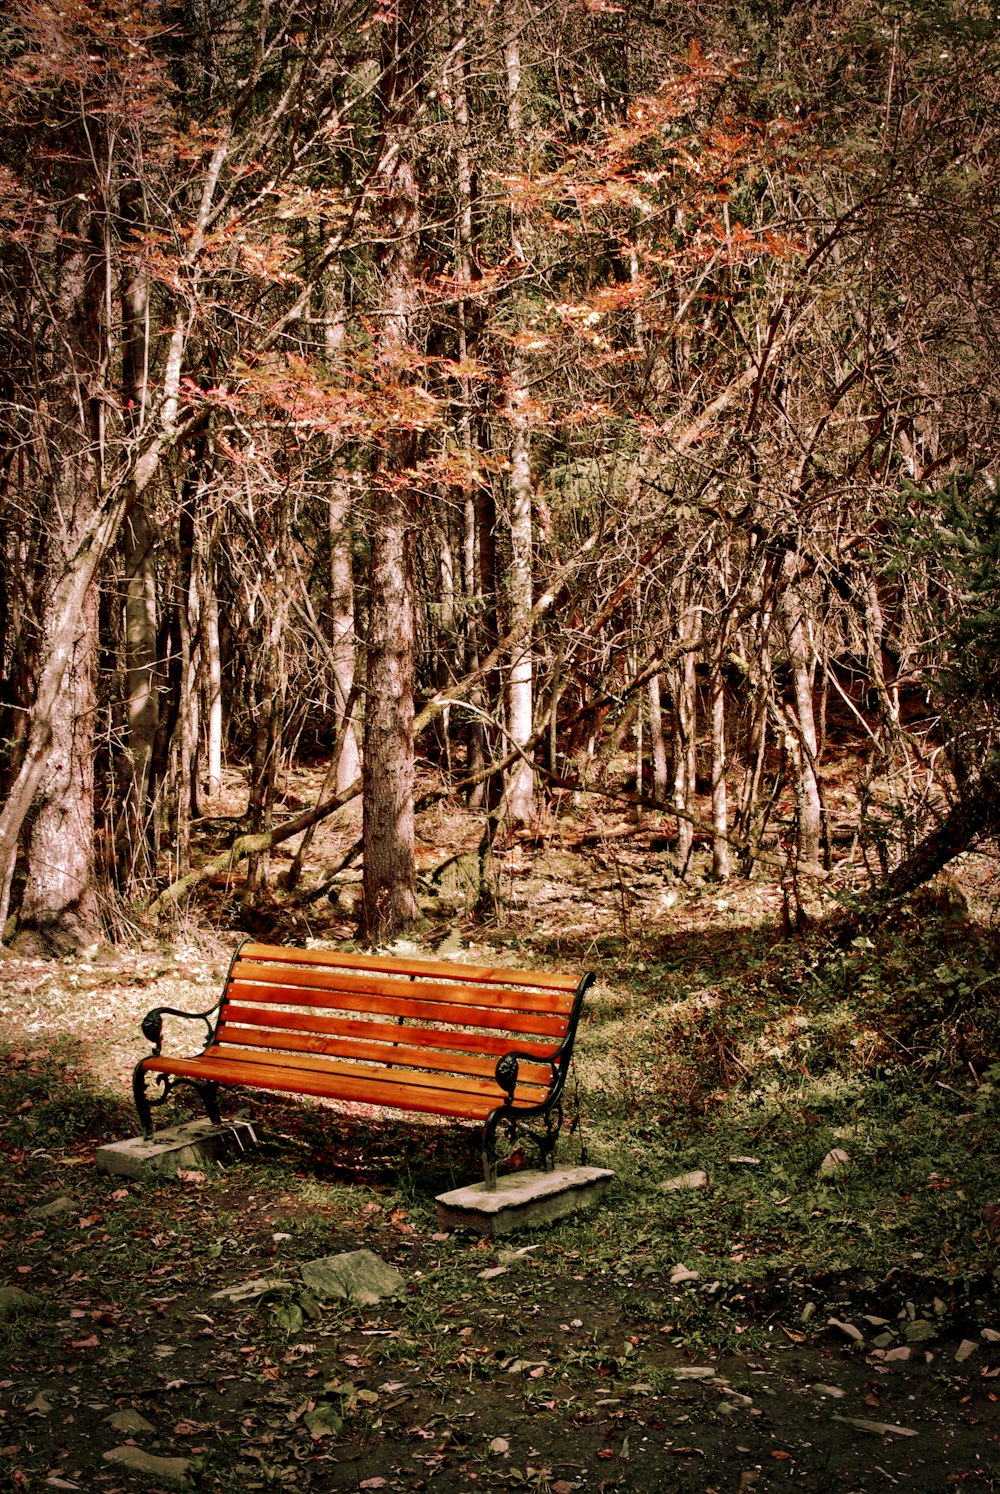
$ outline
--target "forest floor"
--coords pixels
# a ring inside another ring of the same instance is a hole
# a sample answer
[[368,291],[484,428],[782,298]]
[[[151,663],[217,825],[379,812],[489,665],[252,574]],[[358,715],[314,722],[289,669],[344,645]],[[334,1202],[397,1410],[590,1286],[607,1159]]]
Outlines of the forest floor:
[[[477,1139],[455,1125],[418,1124],[260,1095],[229,1096],[228,1114],[244,1109],[263,1139],[258,1155],[148,1184],[98,1174],[94,1148],[137,1131],[128,1078],[144,1046],[137,1022],[153,1004],[205,1010],[217,994],[238,928],[275,939],[350,937],[351,876],[333,904],[276,894],[265,912],[241,909],[237,888],[214,887],[196,916],[164,937],[50,963],[9,958],[0,963],[0,1128],[5,1158],[0,1195],[0,1480],[15,1489],[389,1490],[688,1491],[946,1489],[959,1484],[1000,1490],[1000,1241],[997,1237],[1000,1008],[984,861],[962,868],[972,911],[930,900],[842,948],[781,936],[782,890],[766,881],[711,884],[698,863],[684,885],[672,878],[665,836],[653,821],[636,833],[624,820],[566,822],[500,858],[496,917],[476,924],[462,860],[426,898],[427,917],[407,951],[598,974],[579,1037],[561,1157],[612,1167],[617,1179],[599,1206],[543,1229],[495,1242],[438,1229],[434,1194],[477,1178]],[[318,1306],[295,1285],[302,1262],[360,1247],[374,1251],[403,1274],[402,1295],[368,1308]],[[427,865],[474,846],[474,827],[443,806],[420,821]],[[346,825],[317,838],[307,890],[357,833]],[[823,1159],[836,1147],[850,1162],[821,1178]],[[695,1170],[707,1174],[700,1187],[663,1186]],[[215,1295],[250,1282],[243,1301]]]

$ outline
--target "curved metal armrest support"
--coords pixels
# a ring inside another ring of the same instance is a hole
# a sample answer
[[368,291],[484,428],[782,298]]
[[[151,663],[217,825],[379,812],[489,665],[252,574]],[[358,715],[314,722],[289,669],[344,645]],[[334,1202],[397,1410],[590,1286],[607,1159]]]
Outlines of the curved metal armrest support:
[[518,1050],[510,1050],[498,1059],[495,1068],[495,1077],[498,1084],[507,1096],[507,1103],[512,1105],[519,1074],[519,1061],[523,1060],[540,1065],[548,1065],[552,1071],[552,1083],[556,1081],[559,1071],[555,1058],[544,1058],[532,1053]]
[[142,1033],[153,1045],[153,1056],[160,1056],[162,1041],[163,1016],[173,1016],[188,1020],[203,1021],[206,1026],[206,1047],[210,1043],[215,1033],[221,1002],[217,1002],[207,1012],[193,1013],[169,1007],[154,1008],[142,1019],[141,1026]]
[[549,1094],[541,1105],[533,1108],[534,1113],[542,1113],[561,1098],[584,997],[596,978],[591,971],[579,979],[565,1035],[550,1057],[540,1057],[536,1054],[513,1049],[503,1054],[497,1061],[495,1068],[495,1080],[507,1097],[506,1104],[511,1107],[517,1083],[520,1060],[549,1066],[552,1073]]

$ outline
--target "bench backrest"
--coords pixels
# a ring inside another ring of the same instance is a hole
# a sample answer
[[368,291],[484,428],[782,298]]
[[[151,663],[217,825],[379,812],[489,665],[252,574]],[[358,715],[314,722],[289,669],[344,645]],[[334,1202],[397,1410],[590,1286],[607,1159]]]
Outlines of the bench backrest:
[[219,1054],[260,1050],[421,1069],[430,1074],[471,1076],[492,1082],[496,1059],[512,1049],[546,1062],[521,1061],[516,1101],[531,1104],[548,1091],[568,1060],[583,994],[592,978],[540,972],[246,943],[236,952],[226,984],[211,1052]]

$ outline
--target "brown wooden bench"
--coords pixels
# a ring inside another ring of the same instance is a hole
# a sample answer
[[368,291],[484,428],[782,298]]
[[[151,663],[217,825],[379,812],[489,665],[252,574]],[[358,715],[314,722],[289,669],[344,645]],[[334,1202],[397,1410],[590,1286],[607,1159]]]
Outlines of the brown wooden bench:
[[[154,1052],[137,1063],[132,1084],[144,1135],[152,1135],[152,1108],[164,1103],[178,1082],[194,1085],[211,1119],[219,1123],[217,1088],[235,1085],[447,1116],[482,1123],[484,1172],[488,1186],[496,1184],[496,1135],[501,1124],[511,1139],[522,1129],[539,1145],[543,1167],[550,1170],[562,1119],[562,1098],[583,998],[595,978],[430,961],[270,946],[247,941],[236,949],[219,1002],[202,1014],[157,1007],[146,1015],[141,1027]],[[171,1057],[161,1052],[165,1015],[202,1022],[207,1033],[204,1049],[193,1056]],[[150,1097],[146,1080],[153,1081],[159,1092]]]

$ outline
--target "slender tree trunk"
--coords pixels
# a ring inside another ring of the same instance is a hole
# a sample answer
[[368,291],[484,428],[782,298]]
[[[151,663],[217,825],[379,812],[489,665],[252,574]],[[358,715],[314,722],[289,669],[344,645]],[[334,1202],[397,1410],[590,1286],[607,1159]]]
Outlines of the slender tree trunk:
[[647,684],[650,724],[651,752],[653,771],[653,797],[661,804],[666,803],[668,790],[668,761],[666,743],[664,737],[660,674],[652,674]]
[[[695,655],[693,650],[687,650],[675,667],[673,729],[673,803],[678,815],[678,828],[675,852],[675,869],[680,877],[686,873],[692,852],[694,835],[693,817],[696,809],[697,704]],[[693,641],[697,626],[695,609],[683,600],[681,609],[679,629],[681,642]]]
[[[511,448],[510,490],[511,510],[509,519],[511,552],[507,581],[507,628],[516,627],[531,614],[532,602],[532,499],[528,431],[523,415],[515,408],[512,413],[513,429]],[[511,743],[521,747],[531,739],[533,727],[533,642],[531,632],[527,630],[511,655],[508,682],[508,711]],[[511,772],[506,789],[506,817],[515,825],[529,823],[534,813],[534,774],[530,762],[521,760]],[[523,369],[517,365],[513,375],[512,401],[518,402],[526,397]]]
[[336,480],[331,494],[329,514],[330,536],[330,580],[331,644],[333,652],[334,707],[338,736],[344,738],[338,762],[336,788],[339,793],[355,781],[360,771],[360,754],[353,722],[345,715],[354,685],[355,665],[355,622],[354,589],[349,530],[351,491],[346,479]]
[[[407,929],[418,916],[414,853],[414,511],[406,475],[415,456],[415,441],[404,431],[387,441],[384,466],[373,481],[363,763],[363,837],[364,847],[362,931],[372,942],[384,941]],[[401,0],[385,32],[381,106],[385,138],[389,145],[384,171],[383,206],[385,233],[380,259],[383,279],[382,355],[397,356],[409,345],[420,232],[420,197],[413,156],[412,119],[419,102],[421,0]]]
[[145,503],[136,505],[123,531],[123,560],[125,575],[125,636],[127,715],[126,779],[118,862],[128,868],[128,881],[144,879],[150,871],[149,792],[153,749],[158,723],[158,700],[156,688],[156,647],[157,637],[156,580],[153,553],[154,534]]
[[202,601],[202,647],[205,658],[205,707],[207,734],[208,792],[210,798],[216,798],[222,790],[223,705],[222,698],[222,665],[219,623],[219,610],[213,566],[209,563],[205,570],[205,589]]
[[713,839],[712,874],[718,880],[727,880],[730,874],[726,772],[727,763],[725,734],[726,728],[724,678],[722,666],[722,632],[717,643],[713,648],[709,676],[709,692],[711,723],[711,787]]
[[820,865],[821,824],[821,798],[816,770],[817,744],[809,653],[806,640],[803,602],[797,587],[790,581],[783,590],[780,603],[793,686],[795,723],[797,740],[795,744],[798,772],[798,814],[797,859],[806,868]]
[[[147,879],[152,868],[149,816],[149,792],[153,749],[158,721],[156,678],[157,601],[154,556],[155,531],[145,498],[138,500],[123,529],[121,544],[125,585],[126,740],[124,797],[118,839],[118,864],[127,870],[125,884]],[[139,430],[146,419],[149,391],[149,307],[148,282],[145,270],[137,267],[126,279],[122,296],[122,390],[132,432]],[[141,221],[141,195],[136,184],[127,185],[120,194],[123,220],[137,226]]]
[[[532,491],[530,461],[530,431],[527,417],[528,377],[524,359],[519,355],[512,360],[509,397],[510,442],[509,513],[510,563],[506,579],[507,629],[511,629],[530,616],[532,605]],[[523,746],[531,739],[533,723],[533,638],[527,629],[510,657],[508,680],[508,724],[512,745]],[[507,0],[505,55],[508,125],[514,159],[523,164],[524,152],[520,35],[521,15],[520,0]],[[529,823],[534,813],[534,775],[530,763],[522,759],[511,771],[506,788],[506,818],[514,825]],[[511,242],[515,258],[524,259],[523,238],[527,227],[518,214],[511,213]]]

